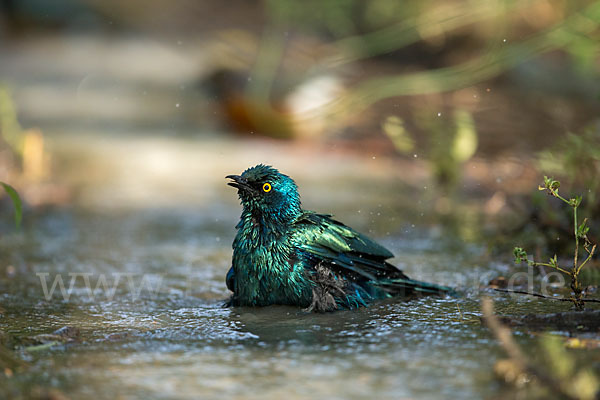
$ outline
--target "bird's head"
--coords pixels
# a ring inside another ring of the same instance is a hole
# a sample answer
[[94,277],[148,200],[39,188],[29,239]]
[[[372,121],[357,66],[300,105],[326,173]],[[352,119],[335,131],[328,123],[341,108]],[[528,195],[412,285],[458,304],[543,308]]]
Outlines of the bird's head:
[[281,173],[276,169],[266,165],[260,164],[246,170],[240,175],[229,175],[225,178],[232,179],[227,185],[237,188],[239,197],[244,210],[264,220],[276,220],[283,221],[292,219],[301,211],[300,199],[295,182],[289,177]]

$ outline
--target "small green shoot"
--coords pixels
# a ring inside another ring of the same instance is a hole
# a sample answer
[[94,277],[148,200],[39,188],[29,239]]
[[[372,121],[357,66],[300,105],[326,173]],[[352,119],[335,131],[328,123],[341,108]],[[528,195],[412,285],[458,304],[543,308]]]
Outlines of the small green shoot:
[[[585,301],[583,298],[583,292],[579,276],[582,269],[592,257],[596,249],[596,244],[592,244],[586,235],[589,231],[588,220],[586,217],[579,225],[577,212],[582,200],[582,196],[577,196],[567,199],[559,194],[560,182],[546,176],[544,178],[544,184],[537,187],[541,191],[547,191],[548,194],[558,199],[573,208],[573,221],[575,246],[573,260],[573,267],[569,269],[560,266],[556,254],[547,263],[539,262],[529,258],[527,253],[522,247],[514,247],[515,264],[524,262],[533,267],[546,267],[554,269],[570,277],[571,281],[570,286],[573,292],[571,300],[577,310],[583,310]],[[587,255],[583,262],[579,262],[579,255],[582,246]]]
[[5,183],[0,181],[0,184],[4,189],[12,201],[15,209],[15,224],[17,228],[19,227],[22,219],[22,203],[19,195],[15,189],[11,186]]

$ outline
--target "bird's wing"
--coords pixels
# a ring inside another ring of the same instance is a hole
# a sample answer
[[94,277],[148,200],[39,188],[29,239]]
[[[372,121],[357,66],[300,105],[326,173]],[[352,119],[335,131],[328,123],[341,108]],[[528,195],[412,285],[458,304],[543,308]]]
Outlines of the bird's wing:
[[297,249],[308,257],[315,265],[323,261],[341,272],[356,274],[373,281],[386,277],[392,277],[404,278],[405,276],[400,270],[385,261],[385,260],[394,256],[391,252],[367,237],[342,223],[332,219],[330,215],[319,214],[311,212],[306,212],[295,222],[295,229],[294,244]]

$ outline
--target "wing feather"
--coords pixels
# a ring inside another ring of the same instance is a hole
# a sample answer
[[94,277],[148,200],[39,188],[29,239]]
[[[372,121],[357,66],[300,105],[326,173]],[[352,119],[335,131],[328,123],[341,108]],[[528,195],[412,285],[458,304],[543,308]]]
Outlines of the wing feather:
[[296,221],[297,233],[294,239],[295,245],[300,251],[305,253],[309,259],[312,259],[314,264],[324,261],[333,268],[343,272],[357,274],[369,280],[376,281],[385,277],[402,278],[406,276],[397,268],[385,261],[385,260],[394,256],[389,250],[360,233],[342,223],[335,220],[329,215],[306,212]]

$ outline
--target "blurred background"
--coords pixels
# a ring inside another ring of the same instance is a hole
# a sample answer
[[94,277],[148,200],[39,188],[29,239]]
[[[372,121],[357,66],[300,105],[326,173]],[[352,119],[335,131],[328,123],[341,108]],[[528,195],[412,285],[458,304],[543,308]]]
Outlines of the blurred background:
[[[107,398],[127,387],[130,394],[166,398],[184,387],[191,396],[217,394],[234,384],[231,394],[246,393],[228,378],[239,366],[264,356],[269,370],[264,377],[239,376],[246,386],[281,378],[280,391],[295,379],[315,379],[314,393],[325,395],[331,382],[327,374],[287,376],[262,351],[288,350],[290,364],[306,362],[306,374],[318,360],[297,356],[296,326],[267,328],[282,317],[264,316],[239,321],[216,305],[229,295],[222,280],[229,266],[234,228],[240,211],[236,195],[223,178],[259,163],[270,164],[297,180],[305,208],[328,213],[376,238],[398,255],[394,261],[410,275],[469,290],[520,269],[510,263],[512,247],[519,244],[536,253],[570,256],[572,220],[569,211],[537,189],[545,174],[562,180],[561,194],[583,194],[582,215],[590,218],[590,240],[599,242],[600,207],[600,2],[579,0],[423,0],[419,1],[363,0],[201,0],[0,0],[0,180],[15,187],[24,201],[23,226],[15,230],[10,197],[0,190],[0,318],[0,342],[18,348],[22,338],[70,324],[79,327],[85,340],[100,342],[95,347],[42,358],[6,391],[47,398],[47,387],[89,398],[89,387],[102,387]],[[344,368],[363,368],[366,360],[335,358],[362,343],[328,349],[331,363],[337,365],[339,393],[432,398],[495,396],[497,386],[481,376],[482,354],[497,352],[480,330],[462,325],[451,332],[435,329],[456,309],[455,305],[422,306],[411,318],[429,318],[408,333],[384,318],[393,314],[401,321],[403,313],[383,309],[363,317],[383,326],[381,332],[404,332],[400,344],[392,339],[363,348],[367,357],[384,357],[391,370],[382,372],[376,365],[358,378]],[[66,273],[146,273],[164,276],[160,296],[140,300],[56,303],[41,300],[39,272]],[[464,355],[449,354],[456,368],[446,369],[435,360],[441,350],[464,345]],[[317,320],[345,338],[353,319]],[[221,362],[226,348],[228,369],[205,369],[207,364]],[[242,359],[229,359],[231,346],[242,343]],[[593,259],[589,281],[600,282],[600,269]],[[323,350],[300,340],[305,356]],[[422,360],[426,372],[411,370],[413,357]],[[193,354],[185,366],[176,363],[181,351]],[[413,352],[390,353],[388,344],[397,350],[406,344]],[[478,312],[478,304],[467,301],[460,307]],[[256,337],[246,333],[248,321],[259,331]],[[267,347],[243,347],[256,338]],[[214,387],[196,376],[213,376]],[[283,328],[289,339],[272,336]],[[221,340],[212,351],[202,347]],[[107,373],[116,383],[105,387]],[[89,353],[100,359],[91,366]],[[333,340],[325,333],[317,342]],[[271,387],[272,399],[282,394]],[[433,386],[427,376],[439,377]]]
[[[318,186],[317,201],[337,195],[331,191],[359,176],[404,190],[392,200],[415,213],[416,199],[422,201],[428,223],[469,208],[472,219],[514,210],[509,201],[515,195],[532,193],[541,174],[561,174],[581,189],[596,189],[599,145],[600,73],[597,2],[556,0],[419,2],[334,0],[297,3],[291,0],[218,2],[214,1],[76,1],[2,0],[0,24],[0,178],[15,185],[30,206],[79,204],[88,207],[144,207],[187,203],[201,207],[222,201],[222,193],[213,191],[226,175],[260,162],[272,164],[302,181],[309,181],[304,193]],[[315,180],[325,181],[326,195]]]

